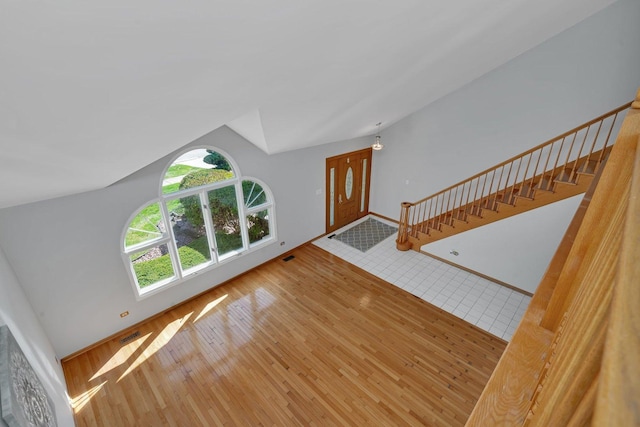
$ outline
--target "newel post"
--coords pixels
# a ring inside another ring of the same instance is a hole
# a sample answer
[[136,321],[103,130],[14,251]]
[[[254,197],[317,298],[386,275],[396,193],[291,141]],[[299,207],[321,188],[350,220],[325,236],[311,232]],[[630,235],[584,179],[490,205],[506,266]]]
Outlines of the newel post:
[[636,99],[632,102],[631,108],[636,109],[640,109],[640,88],[639,88],[636,95]]
[[403,202],[401,205],[401,210],[398,233],[398,237],[396,241],[397,249],[401,251],[406,251],[412,248],[412,243],[408,240],[409,218],[409,211],[412,204],[408,202]]

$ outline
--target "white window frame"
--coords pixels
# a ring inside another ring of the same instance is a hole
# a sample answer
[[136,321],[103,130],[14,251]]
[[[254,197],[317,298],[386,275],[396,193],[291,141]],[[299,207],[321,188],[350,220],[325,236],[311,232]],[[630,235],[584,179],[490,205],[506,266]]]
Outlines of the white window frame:
[[[122,258],[124,262],[137,300],[141,300],[229,262],[245,254],[250,253],[276,242],[277,238],[275,211],[275,202],[271,190],[262,180],[248,176],[242,176],[238,167],[232,157],[222,150],[210,146],[190,147],[179,153],[163,170],[159,184],[158,197],[144,204],[130,216],[124,228],[121,238]],[[210,244],[211,260],[184,270],[181,265],[177,245],[167,205],[171,200],[191,195],[199,195],[203,213],[207,238]],[[180,156],[199,149],[205,149],[214,151],[222,155],[232,167],[234,178],[167,194],[163,194],[162,184],[168,170]],[[242,242],[242,247],[219,256],[212,219],[208,209],[208,192],[233,185],[235,189]],[[134,270],[130,257],[133,253],[159,246],[166,243],[174,273],[171,277],[141,288]],[[125,240],[130,224],[143,209],[155,203],[159,205],[165,232],[157,238],[129,247],[125,247]],[[258,241],[250,244],[247,222],[247,216],[264,210],[268,210],[269,235]],[[251,181],[261,186],[267,201],[262,204],[248,208],[245,206],[242,185],[242,181]]]

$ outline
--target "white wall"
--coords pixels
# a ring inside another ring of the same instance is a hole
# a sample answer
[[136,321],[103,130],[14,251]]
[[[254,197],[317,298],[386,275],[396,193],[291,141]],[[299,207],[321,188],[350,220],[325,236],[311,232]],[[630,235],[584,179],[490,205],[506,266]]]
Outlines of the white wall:
[[[6,259],[4,252],[0,249],[0,325],[7,325],[54,403],[58,424],[62,427],[75,425],[66,392],[66,385],[62,371],[53,349],[34,311],[28,301],[15,274]],[[4,425],[1,420],[0,425]]]
[[[277,204],[278,240],[287,242],[284,246],[273,245],[136,303],[119,251],[121,233],[131,213],[156,195],[161,172],[170,159],[164,158],[109,188],[68,197],[0,210],[0,245],[58,356],[65,356],[125,328],[284,252],[324,232],[324,158],[365,147],[371,138],[337,143],[286,153],[268,156],[228,129],[223,127],[196,141],[191,145],[211,145],[226,151],[237,161],[243,174],[260,178],[271,187]],[[618,2],[595,16],[382,132],[386,149],[373,156],[371,211],[398,218],[400,202],[423,197],[587,120],[630,99],[640,84],[640,28],[636,25],[640,12],[640,2],[629,0]],[[515,251],[487,263],[480,272],[494,276],[504,262],[527,262]],[[535,221],[538,230],[546,230],[552,219],[540,214],[522,225],[524,229]],[[554,249],[547,246],[533,247],[523,242],[523,248],[549,255]],[[463,244],[473,247],[483,238],[477,236]],[[118,314],[126,310],[131,314],[122,320]],[[494,235],[496,248],[504,246]]]
[[[640,86],[640,1],[626,0],[617,2],[595,15],[423,109],[382,132],[385,149],[376,155],[372,173],[371,211],[398,219],[401,202],[419,200],[545,141],[631,100]],[[457,248],[464,248],[465,256],[451,257],[452,240],[428,248],[433,254],[530,291],[535,288],[546,267],[545,261],[551,258],[577,204],[568,202],[562,207],[568,218],[558,219],[559,207],[539,210],[460,235],[454,241]],[[531,258],[537,261],[532,269]]]
[[[0,243],[58,355],[64,357],[222,282],[324,233],[325,209],[324,188],[325,158],[365,147],[368,141],[358,140],[315,147],[303,150],[268,156],[225,126],[193,142],[190,146],[210,145],[226,151],[236,161],[242,174],[262,179],[273,191],[276,204],[278,241],[286,245],[273,244],[261,250],[241,256],[235,260],[143,300],[137,302],[120,254],[120,237],[130,215],[148,201],[156,197],[163,170],[173,159],[169,155],[106,189],[0,210]],[[122,320],[118,314],[128,310],[130,315]],[[317,188],[322,190],[322,195],[316,195]]]
[[[448,260],[476,271],[486,271],[488,266],[496,266],[491,272],[491,277],[510,284],[516,284],[519,288],[531,293],[534,293],[549,263],[582,199],[581,195],[539,208],[540,212],[531,211],[493,223],[425,245],[421,248],[426,252]],[[538,220],[542,215],[550,221]],[[507,239],[500,235],[508,233]],[[457,256],[449,252],[456,250]]]

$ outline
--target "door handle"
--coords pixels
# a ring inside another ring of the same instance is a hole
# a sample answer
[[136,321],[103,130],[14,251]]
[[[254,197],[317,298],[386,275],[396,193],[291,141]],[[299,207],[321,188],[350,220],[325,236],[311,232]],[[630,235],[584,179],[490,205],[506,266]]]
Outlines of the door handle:
[[343,203],[342,196],[343,195],[339,194],[338,201],[339,204],[342,204]]

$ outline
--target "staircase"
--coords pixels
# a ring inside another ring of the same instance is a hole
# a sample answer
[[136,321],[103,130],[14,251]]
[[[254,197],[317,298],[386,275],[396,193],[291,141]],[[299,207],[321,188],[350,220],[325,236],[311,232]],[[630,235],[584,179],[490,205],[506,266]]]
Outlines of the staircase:
[[640,196],[640,89],[625,118],[605,166],[600,168],[597,185],[591,187],[581,202],[519,325],[467,421],[466,426],[640,426],[640,315],[638,311],[640,300]]
[[630,102],[538,146],[426,198],[413,203],[406,202],[402,203],[397,242],[398,250],[419,250],[423,245],[530,210],[586,192],[594,178],[602,168],[608,157],[614,141],[611,135],[617,132],[619,114],[629,108]]

